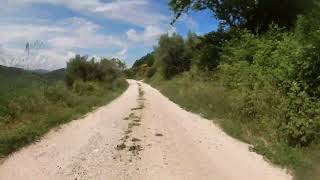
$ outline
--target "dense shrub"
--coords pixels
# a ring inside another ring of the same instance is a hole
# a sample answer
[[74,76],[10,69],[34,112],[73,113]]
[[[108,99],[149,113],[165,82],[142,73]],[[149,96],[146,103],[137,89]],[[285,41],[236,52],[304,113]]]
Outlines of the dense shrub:
[[151,76],[153,70],[152,70],[149,72],[150,69],[154,67],[155,68],[154,64],[155,60],[155,54],[153,51],[152,53],[148,53],[148,54],[135,61],[135,62],[131,68],[125,71],[127,77],[130,78],[138,78],[136,79],[144,78],[145,76],[148,78],[152,76],[152,74]]
[[79,55],[76,56],[76,57],[70,60],[67,64],[66,74],[65,75],[67,84],[70,86],[77,80],[87,80],[87,64],[90,64],[88,63],[87,62],[87,57],[82,57]]
[[59,103],[67,106],[70,107],[74,105],[73,99],[74,97],[73,95],[65,84],[61,81],[58,82],[48,87],[47,88],[44,93],[44,94],[47,99],[53,103]]
[[297,65],[297,78],[304,83],[303,85],[308,94],[320,98],[320,39],[320,4],[307,16],[303,16],[299,17],[296,29],[296,36],[298,40],[302,43],[304,52],[303,54],[304,58],[299,61]]
[[[320,112],[320,107],[316,96],[317,88],[317,66],[318,60],[316,54],[320,52],[315,49],[316,45],[312,45],[313,53],[310,53],[310,49],[303,44],[296,38],[296,34],[285,32],[281,29],[273,26],[267,33],[261,36],[252,34],[244,31],[241,36],[233,39],[226,44],[221,59],[220,71],[223,84],[230,89],[236,89],[243,92],[250,97],[255,96],[256,103],[247,100],[243,108],[244,115],[253,119],[260,115],[265,113],[256,110],[261,106],[257,105],[265,102],[270,106],[276,106],[280,105],[266,99],[261,101],[261,96],[276,96],[276,93],[280,92],[284,98],[282,105],[285,104],[283,112],[286,116],[278,115],[278,124],[273,128],[277,128],[278,137],[293,146],[306,146],[313,142],[317,137],[320,130],[319,122]],[[265,94],[269,89],[279,89],[273,94]],[[263,93],[257,96],[256,92],[261,92]],[[315,27],[320,25],[311,24]]]
[[132,69],[136,69],[135,70],[139,68],[139,66],[144,65],[142,64],[147,64],[149,68],[150,67],[154,64],[155,59],[154,56],[154,52],[151,53],[148,53],[148,54],[135,61],[135,62],[132,67]]
[[75,83],[74,81],[73,87],[73,91],[78,94],[81,95],[87,95],[99,90],[99,88],[98,84],[94,82],[90,82],[76,81]]
[[220,55],[222,51],[224,44],[228,39],[229,41],[233,35],[234,37],[237,32],[236,30],[231,29],[227,32],[222,29],[219,29],[215,32],[211,32],[201,37],[197,37],[198,39],[196,46],[197,47],[193,49],[193,64],[200,70],[211,71],[216,70],[219,64],[220,59]]
[[318,100],[310,97],[306,92],[302,90],[297,86],[293,86],[288,94],[288,99],[289,103],[287,108],[286,117],[285,121],[280,128],[279,132],[284,135],[290,145],[295,146],[305,146],[309,145],[316,140],[319,139],[320,125],[320,104]]
[[18,104],[17,100],[11,100],[8,105],[7,108],[7,112],[9,116],[13,119],[14,119],[20,116],[23,110],[23,109],[19,103]]
[[147,78],[151,78],[157,71],[156,67],[154,66],[150,67],[149,67],[146,72],[146,76]]
[[162,35],[160,38],[158,47],[156,48],[155,53],[156,63],[160,69],[160,71],[165,78],[169,79],[181,73],[190,69],[191,61],[191,57],[192,57],[191,53],[187,47],[182,37],[176,34],[171,35],[170,37],[167,33],[166,35]]
[[99,61],[99,62],[94,59],[92,59],[89,61],[87,57],[78,55],[76,57],[72,59],[67,63],[66,74],[66,81],[69,86],[72,86],[74,82],[79,81],[92,81],[109,82],[109,83],[120,77],[125,66],[120,60],[114,59],[109,60],[109,59],[104,58]]

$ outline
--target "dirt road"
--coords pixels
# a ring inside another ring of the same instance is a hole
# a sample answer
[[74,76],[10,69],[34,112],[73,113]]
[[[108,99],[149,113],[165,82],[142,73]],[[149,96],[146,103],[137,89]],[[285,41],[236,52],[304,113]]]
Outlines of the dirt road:
[[108,105],[100,108],[81,119],[72,122],[52,131],[38,142],[23,149],[9,157],[0,167],[0,180],[84,180],[88,179],[99,180],[195,180],[287,180],[292,178],[285,171],[275,167],[264,161],[262,157],[248,150],[248,145],[227,136],[224,132],[211,122],[191,113],[185,111],[172,102],[148,85],[131,80],[127,91],[121,96]]

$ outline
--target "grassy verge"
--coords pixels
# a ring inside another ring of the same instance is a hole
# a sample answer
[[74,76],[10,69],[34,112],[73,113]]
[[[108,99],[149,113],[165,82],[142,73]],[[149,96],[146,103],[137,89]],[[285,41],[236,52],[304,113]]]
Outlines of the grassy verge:
[[[244,117],[242,106],[248,104],[241,91],[231,91],[226,89],[215,80],[205,81],[203,77],[198,79],[187,77],[187,75],[182,75],[171,80],[163,80],[157,73],[152,79],[148,80],[150,84],[158,89],[171,100],[187,110],[200,114],[204,117],[213,120],[230,135],[243,141],[254,145],[253,150],[262,155],[269,161],[276,164],[289,169],[294,174],[296,179],[305,180],[316,179],[320,177],[320,170],[319,166],[320,154],[320,146],[315,144],[305,148],[291,147],[285,143],[277,140],[277,129],[273,129],[275,121],[282,117],[283,112],[279,109],[269,106],[264,106],[263,102],[267,100],[257,98],[255,106],[262,111],[257,113],[260,115],[255,118],[248,117],[248,112]],[[274,96],[272,102],[281,101],[281,95]],[[265,94],[262,97],[269,95]]]
[[111,84],[92,82],[78,82],[71,88],[67,88],[63,82],[59,82],[52,85],[48,85],[38,82],[34,85],[21,88],[12,88],[13,91],[5,91],[6,93],[1,94],[0,103],[1,106],[0,111],[0,157],[4,157],[20,148],[37,140],[52,128],[78,118],[97,107],[106,104],[117,97],[127,89],[128,85],[123,78],[122,79]]

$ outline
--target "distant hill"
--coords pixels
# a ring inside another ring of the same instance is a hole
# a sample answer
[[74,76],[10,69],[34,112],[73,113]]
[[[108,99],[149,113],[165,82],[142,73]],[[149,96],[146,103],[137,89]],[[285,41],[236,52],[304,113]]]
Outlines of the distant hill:
[[56,70],[46,73],[41,76],[42,77],[50,83],[61,80],[64,80],[65,74],[65,69],[60,69]]
[[51,84],[59,80],[64,80],[64,76],[65,70],[61,69],[45,73],[42,71],[40,75],[38,70],[37,74],[36,72],[13,67],[8,67],[0,65],[0,116],[4,111],[5,105],[12,99],[22,94],[26,95],[26,94],[30,93],[30,89],[33,87],[38,88],[40,84],[47,84],[45,83]]
[[54,71],[48,72],[42,71],[44,70],[36,71],[31,71],[13,67],[8,67],[0,65],[0,94],[6,92],[6,93],[10,91],[10,89],[18,89],[30,87],[32,84],[37,83],[44,83],[46,82],[51,83],[60,80],[64,80],[65,69],[59,69]]
[[50,63],[49,59],[50,58],[40,51],[34,50],[32,50],[29,52],[26,51],[22,52],[11,51],[7,49],[0,46],[0,65],[8,67],[17,67],[30,70],[33,69],[43,69],[48,68],[52,69],[57,68],[54,64]]
[[3,66],[0,65],[0,117],[5,111],[5,107],[8,102],[9,101],[17,97],[18,94],[26,94],[28,89],[33,86],[37,84],[40,84],[46,82],[41,77],[23,69],[11,67],[7,67]]
[[15,75],[30,74],[28,75],[32,74],[31,72],[20,68],[13,67],[9,67],[0,65],[0,75]]
[[32,73],[41,75],[51,72],[49,70],[39,69],[35,69],[37,70],[30,70]]
[[1,66],[0,64],[0,83],[1,81],[0,88],[0,92],[6,91],[11,88],[22,88],[30,86],[33,82],[41,82],[41,77],[32,73],[29,71],[23,69],[11,67]]

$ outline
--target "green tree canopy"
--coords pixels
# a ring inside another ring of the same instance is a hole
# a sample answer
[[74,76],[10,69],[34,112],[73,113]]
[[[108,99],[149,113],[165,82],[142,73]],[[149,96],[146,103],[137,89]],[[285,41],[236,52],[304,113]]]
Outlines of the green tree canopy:
[[164,77],[168,79],[169,79],[182,72],[187,71],[190,69],[192,55],[190,50],[182,37],[174,33],[171,37],[167,34],[160,36],[159,44],[155,51],[156,62],[155,63],[160,66],[160,70],[161,70]]
[[220,20],[220,25],[236,26],[245,27],[254,31],[257,32],[265,31],[268,27],[270,23],[276,23],[282,26],[288,27],[292,27],[297,19],[297,15],[302,14],[308,13],[313,6],[314,0],[170,0],[169,5],[175,16],[175,20],[181,16],[181,14],[190,10],[200,11],[201,10],[207,9],[211,10],[216,18]]
[[111,59],[111,60],[104,58],[99,61],[97,61],[93,58],[90,60],[88,60],[88,57],[84,56],[76,55],[75,57],[70,60],[67,64],[66,73],[66,79],[68,86],[72,86],[74,82],[79,81],[89,81],[112,82],[121,76],[122,72],[125,68],[125,64],[119,60],[117,59]]

